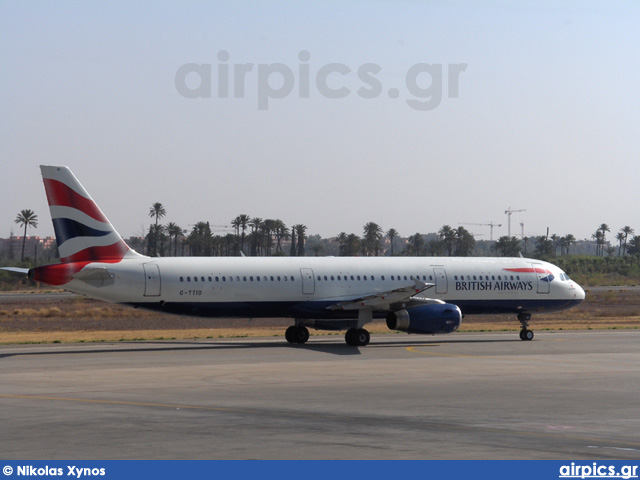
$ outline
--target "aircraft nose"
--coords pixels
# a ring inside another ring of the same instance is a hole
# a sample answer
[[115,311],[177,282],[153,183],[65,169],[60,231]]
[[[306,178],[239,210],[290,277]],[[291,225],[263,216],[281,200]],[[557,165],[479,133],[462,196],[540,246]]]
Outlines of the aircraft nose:
[[580,301],[580,302],[584,300],[586,296],[584,289],[579,285],[576,283],[574,283],[573,286],[574,299]]

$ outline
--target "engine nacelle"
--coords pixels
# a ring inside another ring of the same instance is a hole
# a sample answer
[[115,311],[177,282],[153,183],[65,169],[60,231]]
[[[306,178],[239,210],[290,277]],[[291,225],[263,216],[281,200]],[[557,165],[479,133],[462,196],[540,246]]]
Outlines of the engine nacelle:
[[428,334],[441,334],[454,332],[459,328],[462,316],[460,309],[456,305],[444,303],[444,304],[423,305],[388,313],[386,319],[388,329],[402,331],[409,333]]

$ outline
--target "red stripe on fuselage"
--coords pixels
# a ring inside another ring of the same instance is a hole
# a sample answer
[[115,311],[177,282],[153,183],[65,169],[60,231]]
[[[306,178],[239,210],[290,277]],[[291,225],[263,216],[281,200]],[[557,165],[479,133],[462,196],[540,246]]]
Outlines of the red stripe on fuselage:
[[72,280],[72,276],[81,270],[87,265],[94,262],[109,263],[119,263],[129,249],[123,241],[112,245],[103,247],[94,247],[88,248],[68,257],[61,259],[63,263],[51,265],[47,265],[33,268],[30,272],[30,278],[40,282],[55,286],[60,286],[66,284]]
[[77,209],[95,219],[104,223],[108,223],[108,221],[93,201],[79,194],[62,182],[52,179],[45,178],[44,181],[47,199],[50,206],[64,206]]
[[506,268],[502,270],[504,270],[519,273],[537,273],[552,274],[552,272],[548,270],[540,268]]

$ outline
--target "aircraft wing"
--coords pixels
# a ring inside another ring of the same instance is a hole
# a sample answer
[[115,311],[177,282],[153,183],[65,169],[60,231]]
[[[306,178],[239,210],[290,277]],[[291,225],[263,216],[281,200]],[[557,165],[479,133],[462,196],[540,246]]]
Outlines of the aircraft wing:
[[411,301],[413,297],[435,286],[435,284],[423,282],[419,280],[414,280],[415,284],[402,287],[389,291],[377,293],[356,299],[338,303],[326,308],[330,310],[359,310],[367,308],[382,310],[390,309],[390,304],[403,303]]

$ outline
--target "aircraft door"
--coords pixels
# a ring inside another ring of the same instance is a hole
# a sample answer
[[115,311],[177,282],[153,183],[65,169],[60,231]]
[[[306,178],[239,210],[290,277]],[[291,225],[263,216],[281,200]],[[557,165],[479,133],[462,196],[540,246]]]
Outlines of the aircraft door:
[[300,269],[302,280],[302,294],[315,294],[315,281],[312,269],[308,268],[302,268]]
[[437,267],[433,269],[434,273],[436,287],[435,285],[435,294],[446,294],[448,291],[448,281],[446,272],[445,268]]
[[160,296],[161,288],[161,281],[159,269],[158,265],[153,263],[148,263],[143,265],[145,276],[145,289],[144,296]]
[[550,293],[550,284],[553,277],[551,273],[544,269],[543,265],[538,263],[531,263],[536,275],[537,287],[537,293],[542,294],[546,294]]

